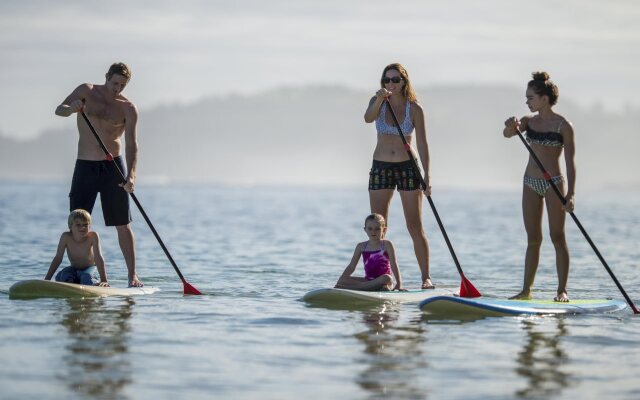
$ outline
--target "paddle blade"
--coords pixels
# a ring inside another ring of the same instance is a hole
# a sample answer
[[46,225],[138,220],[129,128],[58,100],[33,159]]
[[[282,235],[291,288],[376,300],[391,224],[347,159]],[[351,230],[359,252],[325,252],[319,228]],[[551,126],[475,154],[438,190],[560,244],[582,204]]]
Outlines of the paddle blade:
[[480,293],[465,276],[462,276],[462,279],[460,289],[460,297],[469,298],[481,297]]
[[184,294],[187,295],[201,295],[202,293],[190,284],[185,280],[183,282],[184,290]]

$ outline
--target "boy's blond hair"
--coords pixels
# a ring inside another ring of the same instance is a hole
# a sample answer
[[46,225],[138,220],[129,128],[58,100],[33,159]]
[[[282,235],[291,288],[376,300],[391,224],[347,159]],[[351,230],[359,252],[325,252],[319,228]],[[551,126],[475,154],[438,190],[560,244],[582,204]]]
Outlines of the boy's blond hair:
[[76,209],[70,212],[68,219],[68,225],[70,230],[72,225],[75,220],[79,220],[86,223],[91,224],[91,217],[90,213],[83,209]]

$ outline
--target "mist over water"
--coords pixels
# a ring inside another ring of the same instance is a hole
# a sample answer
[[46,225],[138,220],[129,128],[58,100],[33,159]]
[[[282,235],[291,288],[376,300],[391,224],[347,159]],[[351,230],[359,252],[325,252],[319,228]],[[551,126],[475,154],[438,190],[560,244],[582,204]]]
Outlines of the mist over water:
[[[232,186],[359,186],[366,183],[376,142],[375,126],[364,122],[363,113],[372,93],[354,90],[341,86],[304,86],[274,89],[254,96],[229,96],[209,98],[192,104],[166,106],[141,111],[139,120],[137,184],[178,184],[185,183]],[[432,181],[435,190],[451,189],[512,190],[520,186],[528,155],[526,149],[517,138],[505,139],[502,134],[503,122],[510,115],[525,116],[524,91],[500,86],[419,86],[418,95],[426,114]],[[575,131],[577,176],[576,191],[580,199],[594,191],[604,191],[618,195],[623,191],[640,190],[640,181],[636,173],[640,165],[635,149],[640,148],[640,136],[633,134],[640,120],[640,111],[631,109],[619,115],[580,107],[569,95],[561,99],[556,111],[571,121]],[[68,120],[56,116],[59,129],[48,131],[36,140],[22,142],[0,137],[0,179],[19,181],[70,182],[77,149],[78,132],[74,126],[62,127]]]

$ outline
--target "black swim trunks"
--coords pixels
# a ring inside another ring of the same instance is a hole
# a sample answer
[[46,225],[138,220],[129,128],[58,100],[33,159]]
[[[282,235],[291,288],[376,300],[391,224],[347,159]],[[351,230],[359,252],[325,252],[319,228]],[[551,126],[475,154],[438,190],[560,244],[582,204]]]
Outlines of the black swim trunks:
[[387,162],[374,160],[369,175],[369,190],[392,189],[396,189],[400,191],[411,191],[420,189],[420,183],[419,172],[414,167],[413,162],[409,160],[401,162]]
[[[99,161],[82,160],[78,159],[76,163],[69,195],[70,199],[70,210],[83,209],[91,213],[98,193],[100,193],[103,214],[106,226],[115,226],[126,225],[132,220],[129,205],[129,194],[120,186],[122,179],[113,162],[107,160]],[[127,174],[122,159],[119,155],[113,159],[124,173]]]

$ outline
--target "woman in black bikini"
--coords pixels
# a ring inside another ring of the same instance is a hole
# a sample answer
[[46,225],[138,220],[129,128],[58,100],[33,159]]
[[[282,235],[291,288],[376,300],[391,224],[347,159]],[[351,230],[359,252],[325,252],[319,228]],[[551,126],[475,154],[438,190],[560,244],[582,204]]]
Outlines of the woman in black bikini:
[[[518,131],[526,131],[526,138],[535,153],[551,176],[553,181],[563,194],[567,186],[565,207],[545,179],[542,172],[530,155],[524,176],[522,201],[523,217],[528,240],[525,261],[524,282],[522,291],[511,299],[530,299],[533,284],[539,261],[540,248],[542,240],[542,219],[544,204],[546,204],[551,238],[556,252],[556,265],[559,282],[555,301],[568,303],[567,286],[570,259],[564,231],[566,212],[573,211],[575,199],[575,183],[576,171],[574,159],[575,151],[573,127],[570,122],[552,110],[558,99],[558,88],[549,78],[547,72],[535,72],[526,89],[527,107],[538,114],[525,116],[518,120],[515,116],[506,120],[503,135],[508,138],[516,135]],[[560,160],[564,148],[567,178],[566,182],[561,173]]]
[[[418,172],[413,167],[397,129],[384,101],[387,97],[396,116],[409,145],[412,145],[414,135],[424,174],[424,179],[427,186],[423,193],[431,195],[429,160],[429,152],[426,134],[424,113],[417,100],[406,70],[401,64],[393,63],[384,68],[380,82],[381,87],[371,99],[365,113],[364,118],[367,123],[376,122],[377,143],[373,156],[373,164],[370,172],[369,191],[371,212],[381,214],[388,222],[388,210],[395,188],[399,191],[408,230],[413,241],[415,254],[421,271],[422,285],[424,289],[433,288],[429,271],[429,249],[427,239],[422,226],[422,207],[423,191],[420,187]],[[411,150],[415,156],[416,150],[411,146]]]

